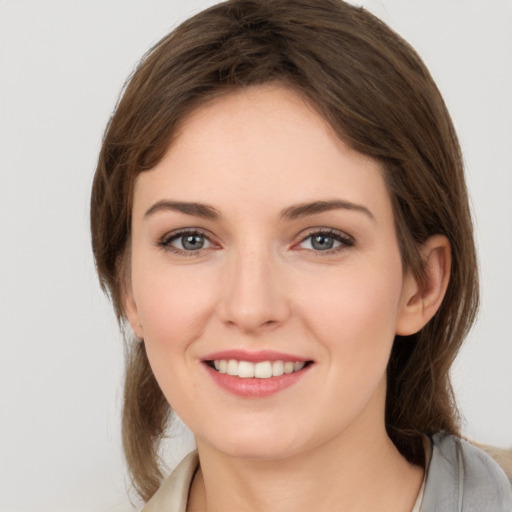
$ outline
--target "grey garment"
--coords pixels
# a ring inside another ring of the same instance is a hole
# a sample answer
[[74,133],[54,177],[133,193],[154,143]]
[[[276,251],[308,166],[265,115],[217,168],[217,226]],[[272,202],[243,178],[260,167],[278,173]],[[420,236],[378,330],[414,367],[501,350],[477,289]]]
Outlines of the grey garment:
[[[436,433],[432,438],[432,450],[424,494],[420,510],[422,512],[512,512],[512,487],[504,472],[492,458],[468,442],[456,437]],[[187,455],[175,470],[145,506],[142,512],[186,512],[188,495],[193,477],[199,465],[197,450]]]
[[512,512],[512,485],[499,465],[488,455],[465,440],[453,436],[440,433],[432,436],[432,454],[429,466],[421,512]]

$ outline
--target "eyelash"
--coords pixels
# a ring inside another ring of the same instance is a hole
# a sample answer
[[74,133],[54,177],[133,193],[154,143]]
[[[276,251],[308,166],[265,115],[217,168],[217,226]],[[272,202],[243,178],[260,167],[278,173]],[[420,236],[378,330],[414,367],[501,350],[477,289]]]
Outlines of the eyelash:
[[[340,231],[333,229],[317,229],[310,232],[292,247],[295,247],[316,236],[323,236],[327,238],[331,238],[335,241],[340,243],[339,247],[324,250],[306,249],[298,249],[309,251],[317,255],[329,255],[336,254],[347,249],[355,245],[355,240],[351,237]],[[181,255],[190,256],[194,256],[210,248],[201,248],[197,250],[187,250],[174,247],[170,244],[175,241],[186,236],[199,236],[203,238],[209,243],[213,245],[214,243],[209,236],[200,230],[196,229],[185,229],[167,234],[157,242],[157,246],[165,250]]]
[[304,249],[303,250],[311,251],[314,254],[320,256],[326,256],[336,254],[345,250],[355,245],[355,240],[348,235],[340,231],[333,229],[317,229],[311,231],[304,237],[301,240],[297,245],[304,243],[305,241],[314,237],[323,236],[327,238],[331,238],[335,241],[340,243],[339,247],[324,250]]
[[208,235],[201,231],[197,229],[184,229],[179,231],[170,233],[165,235],[162,239],[157,242],[157,246],[163,249],[180,255],[191,256],[197,255],[200,252],[205,249],[201,248],[197,250],[190,250],[190,251],[174,247],[170,244],[175,241],[186,236],[199,236],[203,238],[211,244],[214,244]]

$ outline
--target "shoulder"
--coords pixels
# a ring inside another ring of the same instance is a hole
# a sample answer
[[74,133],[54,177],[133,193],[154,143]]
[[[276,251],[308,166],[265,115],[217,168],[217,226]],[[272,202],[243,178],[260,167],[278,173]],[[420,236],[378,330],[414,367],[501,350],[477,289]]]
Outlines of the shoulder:
[[491,457],[481,450],[463,439],[453,436],[440,433],[432,436],[432,455],[428,470],[423,507],[424,512],[480,512],[488,510],[495,512],[512,512],[512,486],[503,471]]
[[186,456],[166,480],[164,480],[159,489],[147,503],[142,512],[160,512],[164,510],[167,512],[185,512],[191,483],[199,464],[197,451],[193,451]]

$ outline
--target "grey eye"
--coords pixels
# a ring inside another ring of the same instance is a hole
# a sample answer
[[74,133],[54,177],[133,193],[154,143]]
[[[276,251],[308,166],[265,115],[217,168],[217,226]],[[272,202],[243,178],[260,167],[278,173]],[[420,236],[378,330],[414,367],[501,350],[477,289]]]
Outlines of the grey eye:
[[211,246],[211,242],[203,235],[199,233],[182,233],[172,238],[169,242],[169,245],[179,250],[186,251],[197,251]]
[[319,231],[312,233],[303,239],[298,246],[300,249],[304,249],[315,252],[324,252],[333,253],[344,249],[354,245],[354,240],[344,233],[336,231],[329,230],[327,231]]
[[205,240],[203,236],[196,234],[191,235],[186,235],[181,237],[181,241],[182,247],[186,250],[197,250],[203,248],[205,244]]
[[311,247],[316,250],[328,250],[333,248],[335,244],[335,239],[331,236],[322,234],[319,234],[311,236]]
[[318,251],[325,251],[333,249],[338,247],[342,245],[341,241],[336,239],[334,236],[324,233],[318,233],[309,236],[302,241],[300,245],[302,249],[308,249]]

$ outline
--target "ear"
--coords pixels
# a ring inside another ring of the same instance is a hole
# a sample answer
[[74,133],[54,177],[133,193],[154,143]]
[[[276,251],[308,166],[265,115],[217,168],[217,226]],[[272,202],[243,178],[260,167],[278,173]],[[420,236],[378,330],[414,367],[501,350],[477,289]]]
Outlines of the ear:
[[140,318],[136,302],[132,290],[131,283],[127,283],[123,288],[122,292],[122,296],[124,312],[125,316],[129,323],[135,335],[139,340],[143,340],[144,337]]
[[451,254],[450,243],[444,235],[433,235],[421,246],[420,251],[425,267],[425,283],[420,283],[409,271],[404,278],[404,283],[402,293],[402,301],[397,319],[396,334],[406,336],[413,334],[421,330],[434,315],[440,307],[446,292],[450,276],[451,262]]

